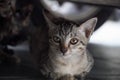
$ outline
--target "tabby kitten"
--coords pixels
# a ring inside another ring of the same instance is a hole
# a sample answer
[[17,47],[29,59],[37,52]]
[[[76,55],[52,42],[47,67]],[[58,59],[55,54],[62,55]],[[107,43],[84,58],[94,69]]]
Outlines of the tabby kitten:
[[[88,52],[86,48],[87,45],[91,35],[94,29],[97,22],[97,18],[93,18],[87,21],[80,25],[78,25],[72,22],[65,20],[62,21],[56,24],[55,24],[49,19],[51,16],[49,18],[49,13],[44,13],[46,21],[47,21],[49,28],[48,35],[49,33],[49,45],[48,56],[41,58],[39,62],[40,70],[43,73],[41,74],[47,75],[55,80],[75,80],[77,75],[78,76],[81,77],[82,80],[83,80],[87,73],[90,72],[91,69],[93,65],[94,60],[93,60],[92,56]],[[47,54],[41,52],[40,55]],[[44,63],[41,62],[43,61]]]

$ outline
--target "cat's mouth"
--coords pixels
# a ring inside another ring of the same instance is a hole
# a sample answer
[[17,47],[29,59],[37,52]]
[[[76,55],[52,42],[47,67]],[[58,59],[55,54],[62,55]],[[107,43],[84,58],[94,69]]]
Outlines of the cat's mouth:
[[70,57],[72,54],[68,52],[64,53],[62,52],[60,53],[62,57]]

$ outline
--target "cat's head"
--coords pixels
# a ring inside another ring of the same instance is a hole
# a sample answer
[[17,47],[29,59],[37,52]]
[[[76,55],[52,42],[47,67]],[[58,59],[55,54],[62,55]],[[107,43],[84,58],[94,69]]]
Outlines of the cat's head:
[[10,9],[11,7],[11,0],[0,0],[0,15],[3,17],[7,17],[11,16],[12,13]]
[[31,4],[27,4],[19,8],[18,6],[18,8],[16,7],[13,12],[14,13],[11,19],[13,20],[11,20],[13,24],[13,26],[15,26],[12,31],[14,32],[12,33],[17,33],[20,31],[18,30],[29,29],[31,22],[31,16],[33,9],[33,5]]
[[29,26],[30,20],[31,15],[33,10],[33,5],[31,4],[27,4],[19,8],[16,8],[14,13],[14,17],[18,24],[19,21],[19,25],[20,23],[22,27],[26,26],[24,27]]
[[60,22],[58,22],[58,24],[53,23],[48,16],[48,15],[45,14],[45,18],[48,24],[49,28],[49,36],[50,50],[57,55],[65,56],[70,55],[79,54],[81,55],[86,49],[86,47],[90,38],[91,34],[92,34],[97,22],[97,18],[93,18],[85,22],[80,25],[76,25],[76,24],[70,21],[64,20]]
[[30,23],[30,19],[33,8],[33,5],[28,3],[28,4],[25,5],[19,8],[17,8],[16,4],[16,0],[0,0],[0,19],[2,23],[0,24],[0,28],[2,31],[3,32],[7,33],[8,32],[12,33],[12,32],[16,34],[17,32],[18,34],[19,29],[28,27]]

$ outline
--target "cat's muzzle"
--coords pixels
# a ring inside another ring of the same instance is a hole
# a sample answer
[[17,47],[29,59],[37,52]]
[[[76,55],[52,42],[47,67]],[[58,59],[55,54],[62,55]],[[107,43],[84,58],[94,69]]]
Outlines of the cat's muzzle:
[[61,48],[60,50],[63,55],[65,55],[68,50],[68,48]]

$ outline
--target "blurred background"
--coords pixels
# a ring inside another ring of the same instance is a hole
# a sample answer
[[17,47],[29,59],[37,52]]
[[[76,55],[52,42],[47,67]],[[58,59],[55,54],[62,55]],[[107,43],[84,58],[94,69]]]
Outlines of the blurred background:
[[[93,68],[89,75],[88,75],[86,80],[119,80],[120,78],[120,8],[120,1],[118,0],[107,0],[106,2],[101,0],[96,1],[94,0],[64,0],[0,0],[0,34],[5,34],[1,36],[0,37],[0,52],[3,53],[1,58],[1,53],[0,56],[0,80],[44,80],[44,77],[40,75],[39,70],[35,69],[34,64],[31,59],[29,44],[28,40],[30,39],[31,34],[33,34],[37,31],[35,30],[43,29],[40,27],[45,27],[46,25],[45,21],[44,20],[42,9],[46,9],[57,17],[61,17],[75,22],[80,24],[81,23],[90,18],[94,17],[98,17],[98,21],[97,25],[88,45],[88,49],[89,51],[93,56],[95,60],[95,63]],[[20,58],[20,63],[12,62],[10,60],[11,58],[19,61],[18,59]],[[37,37],[41,36],[40,32],[39,34],[35,34]],[[39,38],[33,38],[36,39],[39,43]],[[11,10],[13,15],[10,15]],[[33,8],[31,10],[31,6],[32,4]],[[38,48],[37,44],[35,48]],[[11,4],[8,5],[9,1]],[[3,6],[8,6],[7,8]],[[4,24],[8,24],[9,25],[4,25]],[[8,8],[12,6],[12,8]],[[2,58],[5,57],[5,59]]]

